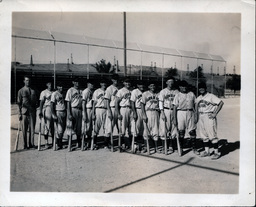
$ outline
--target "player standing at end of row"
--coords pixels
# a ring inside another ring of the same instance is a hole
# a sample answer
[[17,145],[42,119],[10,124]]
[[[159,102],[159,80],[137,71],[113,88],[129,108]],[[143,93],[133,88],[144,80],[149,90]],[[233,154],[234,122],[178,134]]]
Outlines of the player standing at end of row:
[[[23,136],[24,144],[24,149],[35,148],[34,145],[34,135],[36,119],[36,110],[38,97],[36,94],[35,90],[33,90],[30,86],[30,79],[28,76],[24,76],[24,87],[21,88],[18,92],[17,98],[17,102],[19,107],[19,120],[21,123],[21,127]],[[27,144],[27,132],[29,128],[29,147]]]
[[205,157],[210,156],[210,140],[212,144],[214,149],[214,153],[212,157],[210,158],[214,159],[218,159],[221,155],[221,154],[218,150],[217,124],[217,115],[222,108],[224,104],[222,100],[219,99],[219,98],[212,94],[207,92],[207,88],[205,83],[199,83],[198,87],[200,95],[196,100],[196,108],[197,116],[198,124],[197,122],[198,134],[198,138],[202,138],[203,140],[205,150],[201,155],[201,157]]
[[[76,133],[77,141],[77,148],[80,148],[81,146],[81,135],[82,115],[82,95],[80,90],[79,89],[79,80],[78,78],[74,78],[72,82],[74,86],[69,89],[68,90],[65,99],[66,102],[67,100],[67,127],[70,133],[71,132],[72,134],[72,130]],[[70,138],[71,139],[72,135]],[[72,129],[71,127],[72,125]]]
[[144,129],[142,115],[141,104],[142,94],[144,91],[144,85],[141,80],[140,82],[137,83],[137,88],[132,91],[131,94],[131,104],[133,116],[132,127],[132,133],[134,134],[135,138],[135,143],[136,141],[139,145],[139,151],[141,151],[141,140],[143,143],[143,133]]
[[57,135],[57,150],[60,149],[62,149],[62,140],[65,128],[66,128],[66,105],[64,99],[65,95],[63,93],[63,84],[60,82],[58,82],[57,85],[57,90],[51,94],[51,104],[52,116],[55,123],[56,121],[56,126],[55,131],[57,131],[57,133],[55,132]]
[[125,149],[129,150],[131,146],[130,138],[131,134],[131,127],[132,115],[130,99],[131,97],[131,93],[130,89],[131,83],[129,79],[125,79],[123,82],[124,87],[118,90],[116,97],[117,97],[115,106],[116,106],[115,110],[116,110],[118,117],[118,118],[120,121],[119,129],[121,134],[121,146],[122,144],[122,139],[124,139],[125,145]]
[[170,146],[169,147],[169,151],[172,153],[174,151],[175,141],[177,141],[171,137],[172,133],[175,127],[173,123],[174,119],[173,112],[173,101],[175,96],[178,92],[179,91],[174,89],[174,79],[175,78],[171,77],[166,81],[167,87],[161,90],[159,94],[159,108],[161,112],[160,116],[159,125],[159,135],[162,140],[162,146],[164,146],[164,140],[166,136],[167,138],[167,146],[164,147]]
[[[81,132],[83,137],[84,136],[88,138],[85,140],[86,144],[85,146],[85,150],[89,148],[92,134],[92,128],[93,130],[92,123],[92,114],[93,102],[92,98],[94,85],[91,81],[88,80],[87,84],[87,88],[83,90],[82,95],[82,132]],[[83,145],[82,147],[84,147]]]
[[180,82],[179,87],[180,91],[175,97],[173,102],[174,108],[174,120],[175,126],[179,127],[178,128],[180,147],[181,145],[181,155],[183,146],[184,138],[190,138],[191,143],[193,152],[197,155],[199,155],[199,153],[196,149],[196,130],[195,109],[195,102],[196,98],[193,92],[188,91],[188,86],[187,82],[183,80],[183,81]]
[[93,149],[97,150],[98,148],[97,141],[97,137],[100,131],[101,127],[103,127],[103,133],[105,133],[105,125],[104,127],[106,116],[106,105],[105,98],[106,82],[108,82],[104,79],[101,79],[100,82],[100,88],[94,91],[92,99],[93,100],[92,119],[93,121],[94,119],[93,143]]
[[119,131],[118,124],[118,120],[117,115],[115,112],[115,107],[116,95],[118,91],[117,85],[118,83],[119,77],[117,74],[113,74],[111,78],[112,83],[113,84],[106,88],[105,98],[107,110],[107,114],[105,124],[105,131],[106,135],[105,142],[105,148],[110,148],[109,144],[109,140],[112,133],[113,134],[114,127],[116,126],[117,130],[118,131]]
[[[40,95],[40,109],[39,116],[40,120],[42,117],[44,122],[43,121],[44,130],[43,132],[46,144],[45,143],[45,147],[47,150],[50,146],[49,145],[48,139],[49,133],[50,131],[52,138],[52,141],[54,138],[54,126],[52,117],[51,104],[51,96],[53,92],[52,89],[52,85],[51,81],[46,83],[47,89],[43,90]],[[53,141],[51,142],[53,143]]]
[[154,144],[155,152],[159,153],[160,152],[158,149],[157,143],[159,136],[159,102],[157,94],[155,92],[155,88],[156,88],[154,83],[152,83],[148,85],[149,90],[143,93],[142,96],[141,103],[142,115],[144,123],[144,131],[143,135],[144,137],[145,147],[143,151],[143,153],[147,152],[147,144],[146,140],[150,138],[154,139]]

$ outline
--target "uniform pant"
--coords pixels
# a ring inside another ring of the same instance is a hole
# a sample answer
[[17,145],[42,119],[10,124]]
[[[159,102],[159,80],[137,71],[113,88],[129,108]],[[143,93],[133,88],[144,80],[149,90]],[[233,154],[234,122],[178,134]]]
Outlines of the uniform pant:
[[192,111],[177,111],[178,130],[181,131],[185,130],[185,138],[190,137],[189,132],[196,129],[195,118],[194,112]]
[[154,110],[150,111],[146,111],[146,113],[148,120],[146,124],[144,121],[144,134],[143,132],[144,139],[146,139],[150,136],[156,141],[158,140],[159,134],[159,112]]
[[[113,115],[112,124],[111,121],[108,117],[108,113],[107,111],[105,125],[105,130],[106,136],[110,136],[111,132],[113,132],[114,128],[114,126],[116,126],[118,131],[119,131],[118,120],[118,119],[115,113],[115,108],[113,107],[111,107],[112,117]],[[112,125],[112,130],[111,128]]]
[[43,110],[43,115],[44,125],[43,123],[44,129],[43,134],[46,135],[50,134],[49,133],[50,130],[52,136],[53,138],[54,129],[52,115],[51,108],[50,106],[46,106]]
[[104,108],[96,108],[95,113],[96,118],[95,122],[94,131],[95,135],[98,135],[100,131],[101,127],[103,127],[103,133],[105,133],[105,126],[104,126],[106,118],[106,109]]
[[82,129],[81,133],[82,135],[87,134],[88,137],[91,137],[92,133],[92,110],[93,109],[90,108],[86,109],[87,117],[87,119],[88,119],[86,123],[83,120],[82,123],[82,127],[81,131]]
[[209,118],[209,113],[201,114],[199,112],[199,119],[197,125],[197,132],[198,138],[202,138],[204,139],[208,138],[210,139],[217,138],[217,120],[216,118],[212,119]]
[[58,138],[62,137],[65,129],[66,123],[66,111],[58,111],[57,109],[56,113],[57,119],[57,125],[56,123],[57,129],[55,128],[56,133],[57,131],[56,135],[57,133],[57,138]]
[[166,121],[162,120],[161,116],[160,115],[159,122],[159,135],[162,140],[164,140],[166,135],[169,140],[171,138],[171,134],[173,134],[174,127],[173,124],[173,110],[168,109],[164,109],[164,113],[166,118]]
[[143,123],[142,114],[142,110],[140,109],[136,109],[137,114],[137,118],[136,123],[134,119],[133,118],[131,125],[132,123],[131,128],[132,134],[135,134],[135,136],[143,136],[144,127]]
[[121,107],[120,109],[120,113],[122,116],[121,126],[120,129],[121,127],[121,132],[122,136],[126,136],[127,137],[131,136],[131,121],[133,120],[132,113],[131,109],[127,107]]
[[35,131],[36,115],[36,111],[34,110],[30,112],[25,113],[27,114],[22,114],[22,119],[21,123],[22,131],[24,142],[24,147],[27,147],[27,134],[28,128],[30,132],[29,135],[29,145],[34,145],[34,135]]
[[81,133],[82,117],[82,110],[77,108],[72,108],[71,110],[73,118],[72,123],[67,117],[67,133],[70,137],[72,135],[72,131],[73,129],[77,137],[77,140],[80,141],[81,137]]

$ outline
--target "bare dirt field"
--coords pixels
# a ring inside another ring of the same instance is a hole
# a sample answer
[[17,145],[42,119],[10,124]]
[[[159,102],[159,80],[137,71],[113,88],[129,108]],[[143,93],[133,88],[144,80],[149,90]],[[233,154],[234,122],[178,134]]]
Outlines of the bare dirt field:
[[[201,158],[195,155],[190,151],[185,149],[186,153],[180,158],[177,152],[169,155],[157,154],[146,155],[141,153],[134,154],[126,152],[120,153],[118,151],[112,152],[103,148],[95,151],[87,151],[75,150],[69,153],[67,149],[56,151],[52,149],[40,151],[33,149],[22,151],[23,139],[21,133],[18,151],[14,152],[14,145],[17,132],[18,123],[17,106],[12,105],[11,118],[11,175],[10,192],[94,192],[117,193],[159,193],[214,194],[234,194],[238,193],[239,185],[239,157],[240,139],[239,135],[240,123],[240,97],[224,99],[224,105],[218,116],[218,135],[221,142],[220,150],[222,154],[221,158],[217,160],[212,160],[209,158]],[[38,133],[35,136],[35,144],[37,143]]]

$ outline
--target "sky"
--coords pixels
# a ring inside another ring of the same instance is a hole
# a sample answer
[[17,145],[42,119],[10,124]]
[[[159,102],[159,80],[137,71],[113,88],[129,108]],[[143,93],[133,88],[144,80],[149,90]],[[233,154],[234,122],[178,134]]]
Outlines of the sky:
[[[150,12],[144,13],[126,12],[126,18],[127,42],[156,46],[167,48],[173,48],[182,50],[213,54],[222,56],[227,62],[227,73],[233,73],[234,65],[237,74],[240,74],[241,27],[241,15],[237,13],[167,13],[169,12],[155,13]],[[83,35],[95,38],[123,41],[123,13],[119,12],[81,12],[13,12],[12,26],[21,28],[46,31],[52,31],[77,35]],[[13,40],[13,60],[14,58],[14,51],[16,51],[16,60],[28,64],[32,53],[34,62],[43,63],[53,62],[53,48],[52,43],[46,42],[32,41],[16,39],[16,48]],[[77,63],[88,63],[87,50],[84,46],[79,46],[60,44],[57,47],[57,62],[66,62],[72,52],[73,59]],[[98,48],[90,48],[89,62],[93,63],[103,58],[113,63],[114,55],[118,61],[121,66],[123,62],[123,53],[119,50],[113,50]],[[127,57],[127,64],[139,65],[142,61],[142,65],[149,65],[154,61],[159,68],[163,65],[161,55],[151,55],[141,54],[137,52],[128,52]],[[207,65],[209,70],[212,61],[202,61],[198,63],[195,60],[186,58],[182,59],[168,56],[164,57],[164,66],[169,67],[176,65],[186,71],[187,63],[191,69],[195,68],[197,64],[201,64]],[[225,65],[224,63],[213,62],[213,70],[217,70],[218,66],[222,72]]]

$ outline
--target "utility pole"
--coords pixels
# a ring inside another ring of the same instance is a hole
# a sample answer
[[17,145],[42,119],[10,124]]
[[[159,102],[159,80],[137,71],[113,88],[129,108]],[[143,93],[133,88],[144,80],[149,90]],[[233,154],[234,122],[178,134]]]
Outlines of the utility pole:
[[126,12],[123,13],[124,27],[124,76],[126,76],[127,70],[126,63],[127,65],[127,61],[126,46]]

